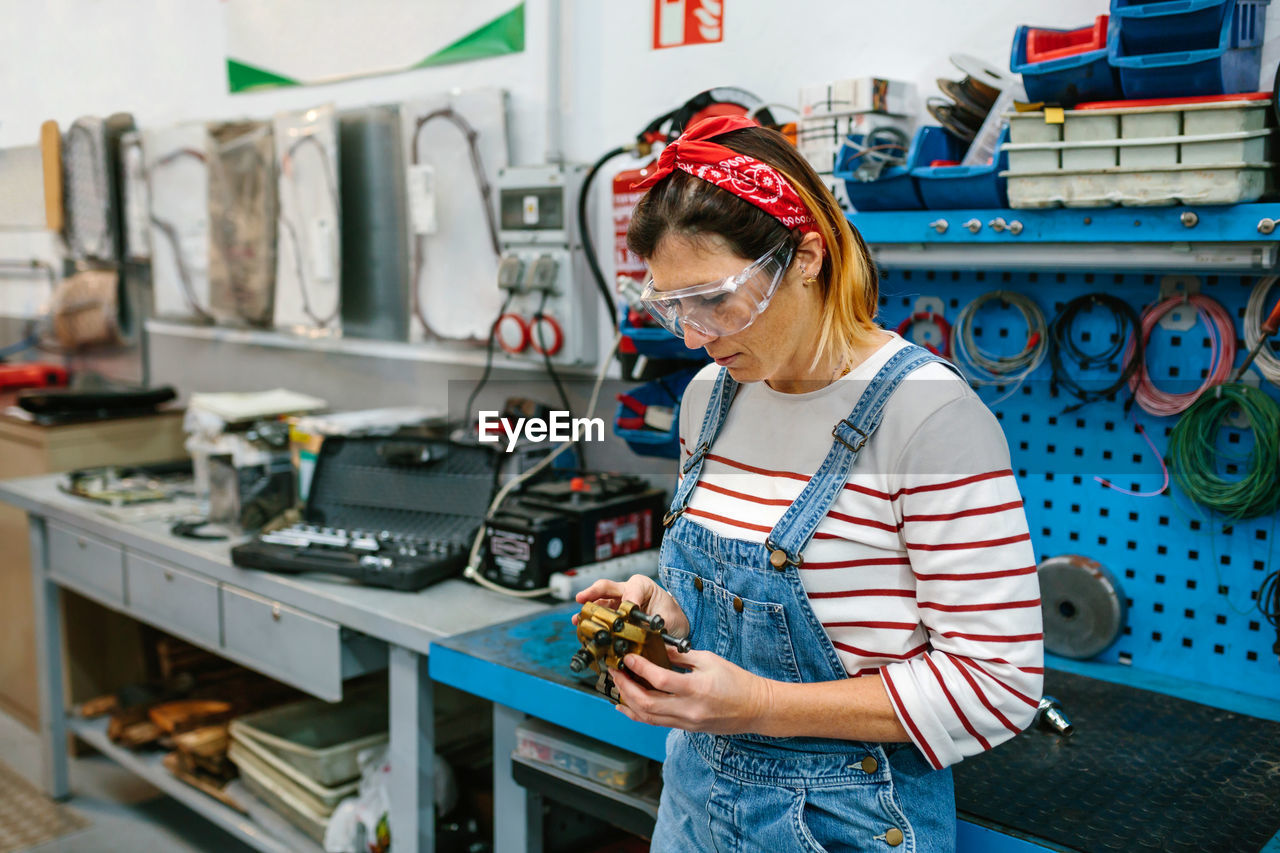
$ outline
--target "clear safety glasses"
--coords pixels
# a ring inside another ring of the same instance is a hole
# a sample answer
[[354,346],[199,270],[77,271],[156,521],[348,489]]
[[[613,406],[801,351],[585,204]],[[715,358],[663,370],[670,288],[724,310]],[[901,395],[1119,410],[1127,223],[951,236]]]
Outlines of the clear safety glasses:
[[793,251],[784,240],[739,273],[721,280],[671,291],[656,291],[652,278],[647,282],[640,300],[650,314],[665,328],[676,336],[684,337],[686,327],[705,335],[720,337],[734,334],[748,327],[768,305],[793,257]]

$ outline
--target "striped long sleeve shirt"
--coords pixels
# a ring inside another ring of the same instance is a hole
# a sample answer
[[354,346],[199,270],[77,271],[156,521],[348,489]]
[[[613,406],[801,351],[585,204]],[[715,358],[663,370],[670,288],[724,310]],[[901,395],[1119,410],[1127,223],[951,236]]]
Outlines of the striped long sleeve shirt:
[[[880,675],[901,724],[932,765],[940,769],[1006,740],[1031,723],[1042,689],[1043,665],[1041,612],[1034,551],[1005,439],[996,419],[963,380],[941,365],[930,364],[910,374],[886,405],[882,423],[861,452],[843,490],[804,551],[800,574],[811,605],[851,678]],[[723,536],[761,543],[830,451],[832,426],[849,413],[877,370],[906,343],[897,336],[848,375],[820,390],[799,394],[778,393],[762,382],[742,386],[704,465],[687,511],[689,518]],[[713,363],[700,372],[685,392],[680,411],[682,461],[692,453],[718,369]]]

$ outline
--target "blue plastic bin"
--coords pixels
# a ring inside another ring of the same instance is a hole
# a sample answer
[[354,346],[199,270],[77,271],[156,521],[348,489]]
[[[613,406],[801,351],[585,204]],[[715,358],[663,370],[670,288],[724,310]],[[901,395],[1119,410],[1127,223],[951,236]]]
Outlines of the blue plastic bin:
[[[1068,106],[1084,101],[1117,99],[1122,95],[1118,75],[1108,62],[1108,49],[1101,49],[1037,63],[1026,63],[1026,45],[1030,26],[1024,25],[1017,28],[1013,42],[1010,63],[1011,71],[1022,76],[1024,87],[1029,100]],[[1111,18],[1109,38],[1113,38],[1116,31],[1115,19]],[[1072,30],[1057,30],[1064,33]]]
[[1232,47],[1242,47],[1241,40],[1250,41],[1255,28],[1260,33],[1268,0],[1128,0],[1111,0],[1112,27],[1119,29],[1121,48],[1126,55],[1134,56],[1146,54],[1212,49],[1218,46],[1224,18],[1234,15]]
[[[921,137],[922,127],[913,138],[908,150],[905,165],[888,167],[883,170],[876,181],[858,181],[854,174],[859,165],[859,151],[847,143],[840,148],[833,173],[834,177],[845,181],[846,195],[856,211],[918,210],[924,207],[916,188],[916,184],[910,173],[914,155]],[[854,142],[861,142],[860,136]]]
[[1239,93],[1258,90],[1265,4],[1237,1],[1231,14],[1224,15],[1216,47],[1201,50],[1129,55],[1119,37],[1119,28],[1113,28],[1110,34],[1108,51],[1111,64],[1118,69],[1125,99],[1142,99]]
[[683,340],[660,326],[637,326],[629,322],[627,306],[623,303],[620,307],[620,332],[633,342],[637,354],[652,358],[676,358],[703,361],[710,360],[703,349],[690,349],[686,347]]
[[[998,174],[1007,169],[1008,156],[1003,147],[1008,137],[1008,129],[1004,128],[997,142],[996,153],[992,164],[971,166],[919,166],[911,169],[911,175],[916,180],[918,191],[926,209],[1001,208],[1007,205],[1006,180]],[[921,129],[921,137],[918,144],[917,162],[924,164],[937,160],[961,160],[964,153],[964,145],[939,127],[928,126]]]
[[671,406],[674,410],[675,416],[669,431],[625,429],[618,427],[618,419],[636,417],[636,413],[620,403],[615,410],[614,433],[626,442],[632,451],[639,455],[676,459],[680,457],[679,436],[679,403],[688,384],[702,367],[698,366],[673,373],[637,387],[627,393],[638,402],[647,405]]

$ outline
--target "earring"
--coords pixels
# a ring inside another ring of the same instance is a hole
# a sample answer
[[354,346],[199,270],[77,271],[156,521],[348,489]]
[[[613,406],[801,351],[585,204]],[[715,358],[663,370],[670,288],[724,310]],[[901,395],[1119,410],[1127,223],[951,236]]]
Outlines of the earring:
[[[803,282],[806,284],[812,284],[816,283],[817,279],[817,275],[816,274],[803,278]],[[802,270],[802,277],[804,274]]]

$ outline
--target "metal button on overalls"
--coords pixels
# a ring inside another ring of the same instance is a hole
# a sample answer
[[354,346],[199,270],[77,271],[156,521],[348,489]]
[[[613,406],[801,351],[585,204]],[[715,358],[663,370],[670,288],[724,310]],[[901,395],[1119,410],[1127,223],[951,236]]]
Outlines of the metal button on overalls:
[[885,835],[885,840],[888,845],[895,847],[899,845],[903,842],[904,838],[902,831],[895,827],[888,830]]
[[866,773],[870,774],[876,772],[878,768],[878,761],[872,756],[866,756],[861,762],[861,769]]
[[738,613],[742,613],[744,608],[743,602],[741,598],[735,596],[733,603],[734,610]]
[[785,568],[788,558],[786,552],[781,549],[775,549],[770,553],[769,561],[774,568],[781,570]]
[[700,592],[703,588],[703,580],[699,577],[695,577],[694,582],[695,589]]

